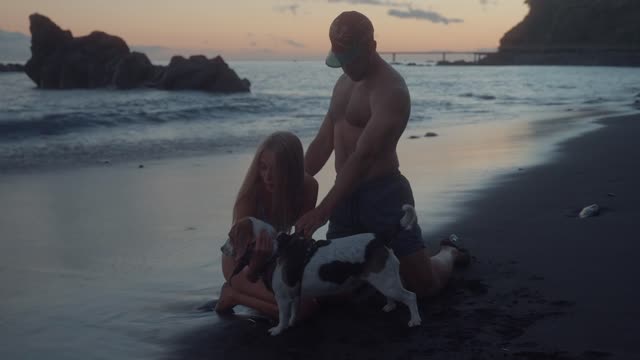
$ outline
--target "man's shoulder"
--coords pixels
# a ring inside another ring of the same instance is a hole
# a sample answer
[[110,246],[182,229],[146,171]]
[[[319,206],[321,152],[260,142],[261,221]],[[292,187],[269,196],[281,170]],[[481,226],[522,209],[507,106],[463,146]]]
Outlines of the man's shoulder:
[[342,89],[352,89],[355,84],[356,84],[348,75],[344,74],[342,74],[339,78],[336,83],[336,86]]
[[353,86],[353,82],[346,74],[342,74],[338,79],[335,84],[334,89],[334,94],[342,94],[345,92],[350,90]]
[[402,76],[394,69],[389,65],[385,72],[381,74],[371,93],[371,102],[387,110],[392,109],[399,113],[407,113],[407,118],[411,107],[410,102],[411,102],[409,90]]
[[383,71],[380,73],[378,78],[376,82],[376,86],[374,86],[374,90],[384,96],[392,95],[400,96],[404,95],[408,96],[409,94],[408,88],[404,79],[402,75],[398,72],[390,65],[386,64]]
[[382,100],[396,101],[404,99],[409,99],[410,97],[409,91],[403,79],[394,77],[377,83],[372,92],[372,97]]

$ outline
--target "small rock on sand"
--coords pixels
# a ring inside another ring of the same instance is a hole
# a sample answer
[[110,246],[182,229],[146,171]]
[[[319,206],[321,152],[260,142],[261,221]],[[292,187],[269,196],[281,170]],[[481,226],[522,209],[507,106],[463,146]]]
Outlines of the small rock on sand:
[[417,139],[421,137],[416,135],[412,135],[408,137],[410,138],[408,139]]
[[423,136],[426,137],[434,137],[438,136],[438,134],[434,132],[428,132]]
[[584,208],[580,211],[579,216],[581,218],[585,218],[594,216],[598,215],[600,208],[597,204],[593,204]]

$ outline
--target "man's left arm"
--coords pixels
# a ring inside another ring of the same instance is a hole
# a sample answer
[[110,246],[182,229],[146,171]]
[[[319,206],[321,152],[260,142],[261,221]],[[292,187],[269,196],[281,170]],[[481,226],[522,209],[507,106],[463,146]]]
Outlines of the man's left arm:
[[327,222],[333,210],[342,199],[352,192],[373,165],[379,158],[381,154],[391,151],[395,151],[395,146],[405,127],[408,120],[410,109],[410,100],[406,89],[397,89],[372,97],[372,115],[359,138],[354,151],[348,158],[338,173],[334,184],[326,196],[316,208],[301,217],[296,224],[296,231],[303,231],[306,238],[310,237],[316,230]]

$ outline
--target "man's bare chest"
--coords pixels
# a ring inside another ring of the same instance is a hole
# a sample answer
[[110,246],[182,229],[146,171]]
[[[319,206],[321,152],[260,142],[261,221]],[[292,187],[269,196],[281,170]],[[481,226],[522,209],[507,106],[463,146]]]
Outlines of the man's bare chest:
[[336,117],[337,122],[343,122],[349,126],[362,129],[366,126],[371,116],[371,111],[369,97],[368,93],[361,91],[354,91],[347,96],[343,97],[343,101],[342,105],[339,109],[339,116]]

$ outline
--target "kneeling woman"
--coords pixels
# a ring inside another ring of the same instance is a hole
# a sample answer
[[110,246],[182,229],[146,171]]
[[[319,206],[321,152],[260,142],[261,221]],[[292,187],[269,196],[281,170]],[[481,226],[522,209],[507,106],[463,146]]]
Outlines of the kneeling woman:
[[[251,216],[269,223],[278,231],[289,232],[299,217],[315,207],[318,193],[318,183],[314,178],[304,172],[304,156],[301,141],[291,132],[276,132],[267,137],[258,148],[237,196],[233,211],[233,223],[244,217]],[[266,288],[262,281],[255,281],[256,276],[248,266],[231,278],[232,273],[236,266],[235,260],[229,256],[222,255],[222,269],[226,281],[221,290],[220,298],[216,306],[216,311],[223,312],[231,309],[238,304],[250,307],[274,318],[278,318],[278,309],[273,293]],[[272,240],[262,234],[256,245],[255,254],[266,254],[272,245]],[[314,299],[303,299],[301,313],[308,313],[314,306]]]

